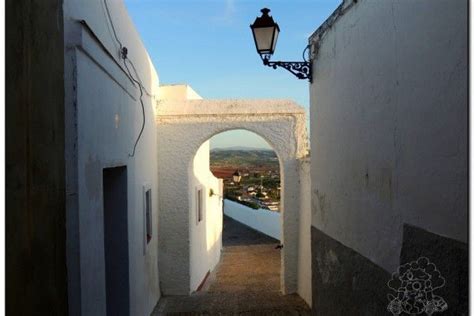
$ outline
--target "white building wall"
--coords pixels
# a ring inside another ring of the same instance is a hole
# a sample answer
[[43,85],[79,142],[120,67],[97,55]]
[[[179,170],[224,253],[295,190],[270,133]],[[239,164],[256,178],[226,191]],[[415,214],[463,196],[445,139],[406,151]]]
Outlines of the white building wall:
[[171,84],[169,85],[160,85],[159,94],[159,100],[165,100],[169,101],[173,100],[175,101],[184,100],[199,100],[203,98],[188,85],[184,84]]
[[156,115],[159,154],[160,194],[160,251],[159,262],[163,294],[176,294],[183,295],[191,292],[190,283],[190,213],[193,209],[190,204],[192,198],[182,194],[184,188],[190,188],[189,170],[192,166],[195,155],[202,144],[218,133],[234,129],[244,129],[254,132],[262,137],[273,147],[279,158],[282,178],[282,242],[285,246],[282,250],[282,269],[281,288],[284,293],[293,293],[297,291],[298,248],[299,238],[298,232],[299,224],[299,158],[307,156],[307,145],[304,109],[289,100],[206,100],[170,101],[163,100],[159,102]]
[[[180,150],[181,146],[186,145],[185,137],[178,142],[173,142],[159,131],[168,127],[158,125],[158,144],[159,148],[166,146],[159,154],[159,162],[162,171],[160,179],[163,189],[160,193],[163,203],[160,215],[163,219],[163,223],[173,222],[174,227],[164,224],[160,230],[163,241],[161,245],[162,249],[179,249],[184,264],[180,265],[174,263],[176,259],[172,257],[165,251],[160,263],[163,270],[173,275],[173,277],[164,279],[164,290],[166,294],[179,294],[188,293],[196,291],[208,272],[212,271],[219,261],[222,247],[222,201],[223,187],[222,180],[214,177],[209,168],[210,150],[210,144],[208,140],[203,142],[195,154],[190,165],[186,165],[187,159],[181,155],[185,152]],[[177,108],[181,108],[184,101],[202,99],[189,85],[160,85],[160,101],[174,101]],[[177,223],[178,218],[184,219],[180,210],[172,211],[179,203],[180,199],[188,199],[189,210],[187,212],[187,222]],[[203,218],[202,222],[197,222],[197,191],[202,189],[202,206]],[[182,248],[180,243],[187,244],[189,249]],[[211,188],[214,193],[211,197],[210,195]],[[185,186],[189,190],[182,190]],[[185,231],[179,231],[185,227]]]
[[355,4],[322,36],[316,58],[313,62],[313,83],[310,90],[311,106],[311,128],[313,225],[359,252],[388,271],[394,271],[399,264],[403,224],[408,223],[438,234],[466,242],[468,234],[467,217],[467,25],[466,2],[462,1],[417,0],[408,3],[403,1],[361,1]]
[[[439,293],[447,303],[449,315],[466,315],[468,311],[468,231],[467,164],[468,102],[467,97],[468,61],[467,0],[431,0],[397,1],[346,0],[311,37],[313,65],[313,82],[310,87],[311,116],[312,250],[313,309],[324,315],[381,315],[387,312],[387,294],[398,295],[386,284],[398,267],[424,257],[435,265],[447,282]],[[398,297],[403,303],[407,297]]]
[[400,265],[426,256],[435,265],[447,280],[441,296],[448,302],[448,314],[463,315],[467,313],[467,278],[468,202],[467,193],[468,73],[467,0],[448,1],[436,0],[396,1],[346,0],[311,38],[313,61],[313,82],[310,87],[311,115],[311,141],[313,305],[321,314],[378,315],[387,311],[387,282]]
[[[222,201],[223,189],[222,180],[214,177],[209,168],[210,152],[210,142],[206,141],[198,150],[193,161],[193,168],[189,171],[190,183],[189,194],[190,200],[189,225],[190,235],[190,285],[191,291],[196,291],[208,272],[212,271],[219,261],[222,247],[222,236],[223,220]],[[198,190],[202,190],[202,221],[198,222],[197,213],[197,194]],[[211,188],[214,194],[210,196]]]
[[310,157],[305,157],[300,160],[299,173],[300,171],[300,181],[299,186],[300,190],[299,194],[300,204],[299,227],[298,260],[298,293],[311,308],[312,302],[312,287],[311,278],[312,280],[311,263],[312,259],[311,254],[311,191],[310,164]]
[[264,209],[254,209],[230,200],[225,200],[224,205],[224,214],[243,224],[263,233],[278,240],[281,240],[281,226],[282,226],[280,213]]
[[[128,57],[132,60],[138,75],[146,90],[143,98],[146,124],[134,156],[130,156],[142,124],[142,111],[139,99],[140,91],[132,82],[118,53],[118,45],[111,31],[103,1],[64,1],[66,118],[67,196],[69,307],[70,315],[106,315],[106,295],[104,245],[103,189],[102,180],[104,167],[127,166],[128,198],[128,222],[130,305],[130,315],[150,315],[160,296],[157,261],[158,251],[158,201],[156,129],[154,122],[154,99],[158,89],[158,76],[142,43],[121,1],[108,1],[110,12],[118,37],[129,50]],[[152,190],[152,217],[153,234],[151,242],[146,245],[143,188],[147,184]]]

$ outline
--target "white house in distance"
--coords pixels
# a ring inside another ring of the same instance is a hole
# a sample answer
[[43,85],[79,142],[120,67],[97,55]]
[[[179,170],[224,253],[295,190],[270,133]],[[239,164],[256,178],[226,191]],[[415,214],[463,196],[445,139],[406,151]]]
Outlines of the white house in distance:
[[309,156],[305,111],[291,100],[204,100],[187,85],[164,86],[121,1],[79,1],[75,0],[19,1],[7,0],[6,41],[6,312],[12,315],[150,315],[162,295],[190,295],[219,261],[222,225],[222,183],[209,172],[209,139],[215,134],[234,129],[245,129],[260,135],[274,148],[280,163],[282,204],[280,212],[281,268],[281,293],[298,293],[313,309],[314,315],[378,315],[401,308],[403,297],[388,302],[387,295],[397,290],[386,286],[399,266],[425,258],[434,264],[446,282],[432,291],[437,301],[426,303],[429,308],[439,308],[442,297],[450,314],[463,315],[468,313],[467,95],[467,1],[420,0],[414,1],[345,0],[309,38],[313,80],[310,84],[311,158]]

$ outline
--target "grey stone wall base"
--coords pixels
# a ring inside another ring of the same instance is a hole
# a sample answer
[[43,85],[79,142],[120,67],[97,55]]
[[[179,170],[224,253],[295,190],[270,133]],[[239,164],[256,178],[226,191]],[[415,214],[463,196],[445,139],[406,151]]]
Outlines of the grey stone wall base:
[[404,224],[403,243],[400,260],[400,264],[408,263],[416,260],[421,257],[427,257],[437,268],[446,282],[444,286],[436,290],[435,294],[442,297],[448,305],[448,309],[440,315],[468,315],[468,271],[469,267],[468,260],[468,244],[432,233],[417,227],[406,224]]
[[[387,294],[392,293],[386,284],[391,279],[391,274],[351,248],[345,246],[316,228],[312,226],[311,230],[312,248],[312,286],[313,290],[312,303],[313,315],[391,315],[387,310],[388,301]],[[400,265],[415,261],[421,257],[426,257],[435,265],[446,282],[444,286],[436,290],[433,294],[442,297],[448,305],[448,309],[439,315],[468,315],[468,245],[464,243],[429,232],[417,227],[404,224],[403,243],[400,258]]]
[[388,300],[386,295],[389,291],[386,284],[390,277],[389,273],[352,249],[345,246],[316,228],[311,226],[312,250],[312,307],[313,315],[386,315]]

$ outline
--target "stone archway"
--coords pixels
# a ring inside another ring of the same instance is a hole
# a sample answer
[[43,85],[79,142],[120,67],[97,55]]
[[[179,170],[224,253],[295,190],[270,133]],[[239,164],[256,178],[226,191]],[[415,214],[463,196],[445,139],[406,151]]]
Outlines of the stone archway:
[[158,138],[159,202],[159,252],[158,256],[161,290],[166,295],[184,295],[190,293],[189,226],[190,201],[188,191],[188,172],[196,152],[202,144],[216,134],[233,129],[245,129],[255,133],[263,138],[273,147],[280,161],[281,175],[281,186],[282,242],[285,246],[282,250],[281,289],[283,293],[296,293],[297,283],[299,213],[300,208],[299,187],[300,177],[299,160],[307,155],[308,151],[304,109],[292,101],[284,100],[194,100],[190,101],[163,101],[159,103],[156,118]]

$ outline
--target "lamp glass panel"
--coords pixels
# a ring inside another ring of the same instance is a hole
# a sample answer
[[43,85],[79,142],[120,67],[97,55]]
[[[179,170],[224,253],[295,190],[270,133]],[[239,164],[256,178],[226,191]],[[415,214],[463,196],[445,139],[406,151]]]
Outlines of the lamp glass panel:
[[257,46],[257,50],[261,53],[272,52],[273,50],[272,44],[273,34],[275,27],[271,26],[273,27],[254,28],[253,30]]
[[278,28],[275,27],[274,30],[275,28],[275,33],[273,43],[272,52],[274,52],[276,47],[277,40],[278,38],[279,32]]

